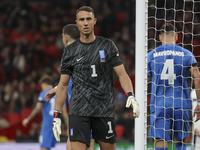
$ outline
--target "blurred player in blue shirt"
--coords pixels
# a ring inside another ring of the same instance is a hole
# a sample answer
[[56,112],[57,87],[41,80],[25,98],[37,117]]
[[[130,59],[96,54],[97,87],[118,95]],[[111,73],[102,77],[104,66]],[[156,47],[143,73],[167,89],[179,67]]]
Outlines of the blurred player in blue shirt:
[[37,104],[36,105],[36,106],[28,117],[22,121],[22,123],[25,127],[42,109],[42,122],[41,133],[39,139],[41,150],[48,150],[52,147],[56,147],[55,146],[57,142],[53,134],[52,128],[53,118],[55,103],[55,96],[51,98],[51,101],[47,102],[46,102],[44,97],[46,93],[52,89],[53,88],[52,81],[51,77],[46,75],[42,77],[39,82],[41,86],[42,90],[39,95]]
[[[150,110],[151,114],[150,119],[150,124],[151,124],[149,136],[155,138],[156,144],[156,150],[167,150],[168,145],[167,141],[175,141],[176,145],[176,150],[186,150],[186,144],[184,144],[189,134],[189,122],[191,121],[189,118],[189,114],[191,110],[191,100],[188,88],[187,79],[189,70],[191,72],[194,78],[200,78],[200,76],[196,61],[193,54],[188,50],[177,45],[175,45],[178,38],[175,27],[169,23],[165,23],[161,28],[159,38],[162,44],[155,49],[148,53],[148,77],[152,77],[151,89],[151,93]],[[194,79],[194,83],[196,88],[200,88],[200,84],[199,80]]]

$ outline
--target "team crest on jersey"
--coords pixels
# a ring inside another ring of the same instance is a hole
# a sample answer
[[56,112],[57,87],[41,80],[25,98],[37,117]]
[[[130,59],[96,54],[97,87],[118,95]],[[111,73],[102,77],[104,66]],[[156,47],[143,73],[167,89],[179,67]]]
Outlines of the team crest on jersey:
[[106,56],[105,55],[105,51],[103,50],[99,50],[100,62],[105,62]]
[[74,132],[73,133],[73,128],[71,128],[70,131],[70,136],[73,136]]

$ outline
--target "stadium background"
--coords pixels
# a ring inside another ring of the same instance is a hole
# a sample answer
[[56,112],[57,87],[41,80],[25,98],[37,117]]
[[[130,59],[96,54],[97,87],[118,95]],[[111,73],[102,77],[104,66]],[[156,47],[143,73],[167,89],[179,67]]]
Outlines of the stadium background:
[[[99,36],[103,36],[114,41],[119,49],[121,58],[134,86],[135,82],[135,9],[135,0],[49,0],[1,0],[0,5],[0,136],[0,141],[21,142],[38,142],[38,136],[40,132],[41,120],[41,114],[34,119],[26,128],[22,126],[21,122],[30,112],[37,102],[38,95],[41,89],[37,82],[43,74],[50,74],[54,79],[54,84],[57,85],[60,73],[60,60],[64,46],[62,42],[62,27],[71,23],[75,23],[75,15],[76,11],[80,6],[87,5],[93,7],[98,20],[95,29],[95,34]],[[117,78],[114,76],[116,107],[115,109],[116,113],[115,117],[117,126],[117,142],[128,143],[133,146],[134,140],[134,120],[132,116],[132,110],[124,108],[126,99]],[[150,18],[148,27],[155,27],[155,22],[158,29],[164,22]],[[64,123],[62,125],[62,141],[66,143],[66,127]],[[156,47],[154,40],[149,40],[149,50]],[[156,13],[154,8],[149,6],[149,16],[152,16]],[[149,30],[148,35],[150,39],[154,38],[155,30]],[[164,17],[164,12],[160,11],[156,17],[160,18]],[[187,36],[183,38],[185,43],[191,38]],[[199,45],[199,39],[195,39],[193,44]],[[159,0],[158,7],[164,3],[164,0]],[[149,5],[154,4],[154,0],[150,0]],[[152,139],[148,139],[148,142],[153,142]],[[183,0],[177,0],[180,4]],[[187,48],[191,49],[187,44]],[[194,48],[198,49],[198,45]],[[196,52],[196,56],[200,55]],[[169,3],[169,6],[174,4]],[[200,8],[198,4],[197,9]],[[188,5],[187,7],[192,7]]]

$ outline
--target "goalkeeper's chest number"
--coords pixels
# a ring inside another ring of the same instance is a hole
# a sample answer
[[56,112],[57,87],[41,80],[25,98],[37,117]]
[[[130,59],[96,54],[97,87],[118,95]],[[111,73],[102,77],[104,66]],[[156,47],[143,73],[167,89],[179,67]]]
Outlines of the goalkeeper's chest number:
[[91,77],[92,76],[93,77],[97,77],[96,69],[95,65],[91,65],[92,71]]
[[[161,73],[161,80],[168,80],[168,84],[174,84],[174,80],[176,79],[176,74],[174,74],[174,60],[172,59],[166,59],[165,64],[164,62],[164,66]],[[168,70],[168,74],[167,72]]]

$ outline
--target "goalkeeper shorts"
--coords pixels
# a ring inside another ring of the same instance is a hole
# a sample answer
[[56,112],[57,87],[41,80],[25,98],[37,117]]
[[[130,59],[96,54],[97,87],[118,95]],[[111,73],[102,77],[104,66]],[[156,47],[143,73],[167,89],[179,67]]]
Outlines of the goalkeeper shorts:
[[77,141],[84,142],[89,148],[90,144],[90,139],[91,131],[92,129],[92,136],[95,141],[100,141],[110,143],[116,143],[116,135],[115,126],[116,126],[114,118],[106,117],[90,117],[84,116],[70,115],[69,118],[69,125],[70,141]]

